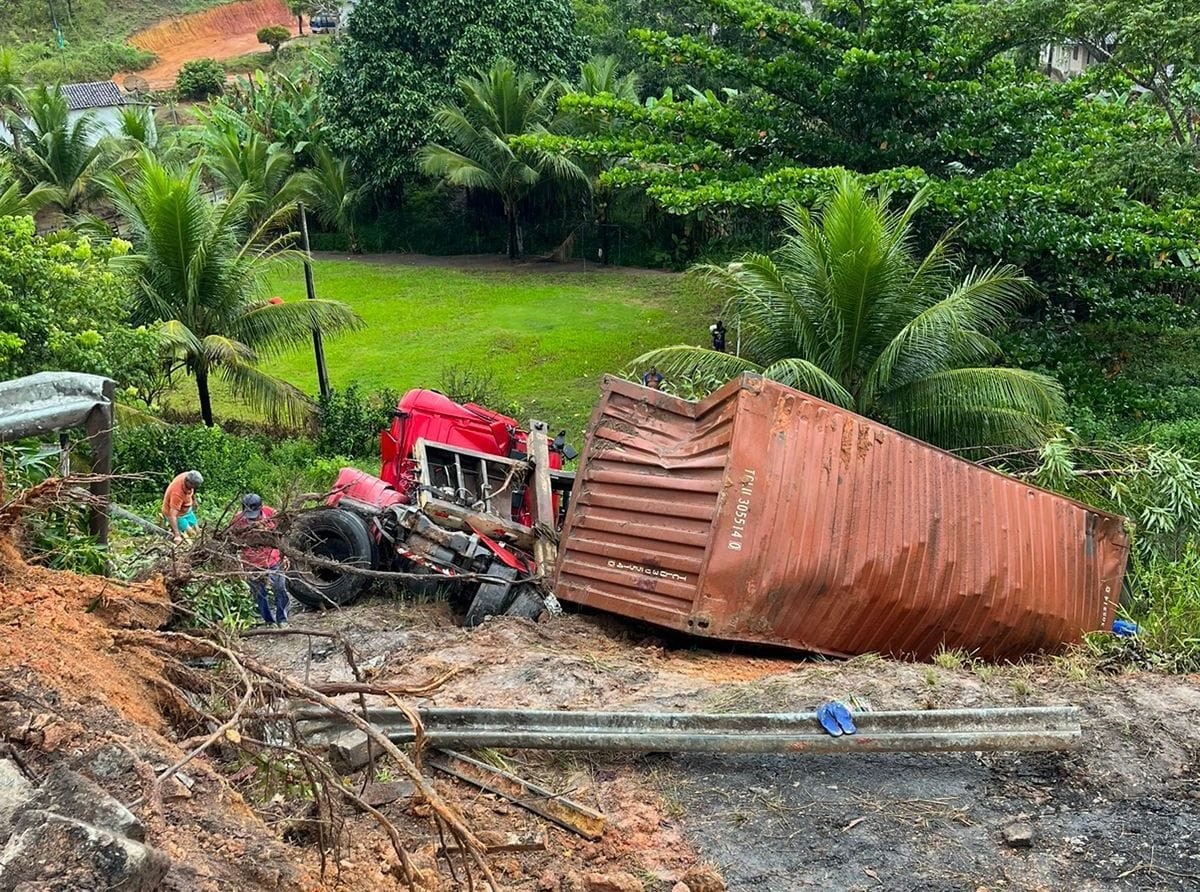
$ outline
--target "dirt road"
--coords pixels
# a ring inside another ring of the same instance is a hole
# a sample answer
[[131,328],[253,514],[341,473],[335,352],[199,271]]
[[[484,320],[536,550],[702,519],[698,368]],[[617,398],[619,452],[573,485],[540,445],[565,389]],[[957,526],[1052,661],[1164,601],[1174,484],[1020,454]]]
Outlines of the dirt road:
[[[773,656],[713,653],[602,617],[567,616],[538,625],[512,619],[492,620],[471,633],[458,628],[447,604],[416,606],[382,599],[338,613],[298,616],[294,625],[341,630],[387,679],[419,680],[455,667],[464,671],[426,701],[435,705],[527,706],[560,709],[613,708],[739,711],[803,711],[830,697],[858,697],[879,709],[1078,704],[1086,711],[1084,748],[1072,754],[859,755],[840,757],[617,757],[524,753],[509,755],[518,772],[595,806],[610,815],[614,826],[599,844],[589,844],[552,829],[550,851],[511,859],[506,874],[514,889],[571,889],[573,871],[620,870],[641,878],[647,890],[669,890],[686,871],[707,862],[716,865],[732,890],[853,889],[919,890],[1200,889],[1200,692],[1196,678],[1098,674],[1081,661],[1010,667],[940,668],[864,658],[846,663],[811,663]],[[286,669],[315,678],[346,678],[347,668],[334,648],[290,638],[255,641],[258,653]],[[504,831],[528,827],[528,816],[462,789],[484,827]],[[1028,847],[1013,847],[1004,836],[1014,824],[1030,836]]]
[[202,58],[222,60],[265,49],[256,36],[257,30],[266,25],[285,25],[295,36],[297,25],[284,0],[242,0],[189,15],[168,19],[131,36],[129,42],[136,47],[153,52],[159,57],[154,65],[138,73],[147,80],[152,89],[171,88],[184,62]]

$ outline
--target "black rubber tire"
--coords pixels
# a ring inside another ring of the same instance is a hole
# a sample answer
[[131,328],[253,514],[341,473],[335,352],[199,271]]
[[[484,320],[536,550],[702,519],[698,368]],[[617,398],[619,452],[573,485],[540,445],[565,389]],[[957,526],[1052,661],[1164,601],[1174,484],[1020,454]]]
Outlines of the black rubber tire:
[[447,577],[429,570],[409,560],[401,560],[399,566],[400,572],[419,574],[426,578],[416,578],[403,580],[400,584],[403,593],[418,600],[425,600],[435,597],[441,589],[448,588],[452,580]]
[[[343,509],[333,508],[313,511],[298,516],[289,533],[290,548],[318,557],[367,569],[375,569],[377,565],[376,548],[365,521],[359,516]],[[289,590],[297,599],[310,608],[321,608],[348,605],[360,596],[369,582],[366,576],[321,567],[299,568],[289,575]]]
[[539,591],[532,585],[525,584],[517,587],[515,594],[505,611],[505,615],[528,619],[536,622],[545,608],[544,600]]
[[[510,583],[485,582],[481,583],[464,619],[464,627],[473,629],[488,617],[503,614],[515,594],[516,588]],[[488,570],[486,575],[499,577],[509,580],[515,580],[518,571],[497,562],[492,564]]]

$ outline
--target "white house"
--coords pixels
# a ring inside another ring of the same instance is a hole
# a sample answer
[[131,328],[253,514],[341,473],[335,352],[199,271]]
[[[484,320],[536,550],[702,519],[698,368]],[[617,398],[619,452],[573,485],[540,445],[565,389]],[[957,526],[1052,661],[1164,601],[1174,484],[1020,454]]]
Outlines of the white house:
[[[68,123],[72,124],[85,115],[91,114],[97,138],[119,132],[121,108],[130,103],[115,82],[107,81],[61,85],[60,89],[68,105]],[[0,121],[0,139],[12,145],[12,136],[8,129]]]
[[[1094,52],[1088,45],[1073,40],[1060,44],[1049,44],[1042,48],[1039,59],[1042,68],[1048,76],[1060,80],[1065,80],[1080,75],[1090,65],[1105,61],[1105,56]],[[1115,38],[1109,38],[1110,45]]]

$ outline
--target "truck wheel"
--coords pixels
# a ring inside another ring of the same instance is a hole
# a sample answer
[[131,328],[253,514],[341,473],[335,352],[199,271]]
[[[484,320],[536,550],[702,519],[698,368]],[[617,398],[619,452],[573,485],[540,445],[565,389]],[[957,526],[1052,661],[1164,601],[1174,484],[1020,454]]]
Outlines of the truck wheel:
[[499,615],[503,614],[514,593],[514,589],[511,583],[516,577],[518,571],[497,562],[492,564],[486,575],[504,578],[506,582],[485,582],[481,583],[464,619],[464,627],[473,628],[481,623],[489,616]]
[[[367,569],[376,568],[376,549],[366,524],[361,517],[343,509],[332,508],[313,511],[300,515],[292,526],[289,537],[292,548],[318,558]],[[299,601],[312,608],[349,605],[362,593],[368,581],[366,577],[322,566],[299,566],[289,577],[289,590]]]
[[515,596],[505,611],[505,615],[524,618],[536,621],[544,609],[544,601],[538,590],[533,585],[522,585],[517,588]]
[[402,572],[415,574],[419,574],[422,578],[412,578],[403,580],[400,584],[404,594],[419,600],[425,600],[435,597],[441,589],[450,587],[452,579],[428,570],[412,561],[402,560],[399,567]]

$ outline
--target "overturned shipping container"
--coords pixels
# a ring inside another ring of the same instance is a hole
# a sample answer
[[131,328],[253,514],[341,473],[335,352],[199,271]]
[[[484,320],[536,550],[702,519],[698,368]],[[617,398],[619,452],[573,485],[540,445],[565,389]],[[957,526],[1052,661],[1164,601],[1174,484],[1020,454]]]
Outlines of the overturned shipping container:
[[697,404],[609,377],[589,428],[554,574],[557,597],[694,634],[728,640],[766,643],[834,655],[877,652],[926,658],[945,645],[994,659],[1054,650],[1090,631],[1110,627],[1129,550],[1124,520],[976,465],[834,405],[754,375],[744,375]]

